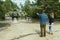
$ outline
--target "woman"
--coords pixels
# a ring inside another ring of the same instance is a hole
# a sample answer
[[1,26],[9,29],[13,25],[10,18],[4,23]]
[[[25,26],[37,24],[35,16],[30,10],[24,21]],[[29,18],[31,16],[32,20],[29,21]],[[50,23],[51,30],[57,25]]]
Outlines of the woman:
[[52,31],[52,27],[54,23],[54,12],[51,12],[49,16],[49,34],[53,34]]

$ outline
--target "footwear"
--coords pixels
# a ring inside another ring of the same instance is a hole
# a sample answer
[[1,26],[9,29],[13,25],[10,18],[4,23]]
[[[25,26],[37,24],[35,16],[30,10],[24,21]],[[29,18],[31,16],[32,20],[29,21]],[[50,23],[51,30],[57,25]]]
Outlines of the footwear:
[[49,33],[52,35],[53,35],[53,33]]
[[52,31],[51,33],[50,31],[49,34],[53,35]]
[[46,37],[46,35],[43,36]]
[[41,34],[40,37],[43,37]]
[[50,32],[47,33],[50,34]]

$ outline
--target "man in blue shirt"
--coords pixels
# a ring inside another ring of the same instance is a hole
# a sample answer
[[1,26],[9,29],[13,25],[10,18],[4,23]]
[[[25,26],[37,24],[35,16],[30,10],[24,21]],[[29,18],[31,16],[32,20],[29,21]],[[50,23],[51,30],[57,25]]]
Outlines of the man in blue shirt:
[[44,12],[45,12],[44,10],[42,14],[37,13],[38,17],[39,15],[40,23],[41,33],[41,37],[45,36],[44,37],[47,35],[46,34],[46,24],[48,17]]

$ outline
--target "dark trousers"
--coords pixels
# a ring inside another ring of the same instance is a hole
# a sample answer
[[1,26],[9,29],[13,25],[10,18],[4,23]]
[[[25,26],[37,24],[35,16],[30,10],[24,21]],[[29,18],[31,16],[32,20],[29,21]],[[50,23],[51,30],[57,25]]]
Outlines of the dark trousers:
[[40,25],[41,33],[41,37],[45,37],[46,35],[46,25]]
[[12,17],[12,22],[14,19],[14,17]]

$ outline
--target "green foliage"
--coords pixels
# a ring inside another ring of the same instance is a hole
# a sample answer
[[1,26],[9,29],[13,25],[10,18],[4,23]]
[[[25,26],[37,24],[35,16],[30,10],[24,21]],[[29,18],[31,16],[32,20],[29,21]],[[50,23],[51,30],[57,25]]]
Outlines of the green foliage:
[[5,14],[9,12],[10,11],[12,11],[18,9],[18,6],[10,0],[6,0],[4,1],[0,0],[0,19],[5,19]]
[[24,11],[28,14],[32,16],[38,17],[36,15],[37,11],[39,13],[43,12],[40,10],[46,10],[46,14],[47,12],[49,14],[52,10],[55,14],[55,18],[59,18],[60,16],[60,2],[59,4],[58,0],[44,0],[46,1],[39,0],[35,0],[36,2],[31,4],[29,1],[29,0],[28,1],[26,0],[25,5],[22,7],[21,7],[23,11]]

